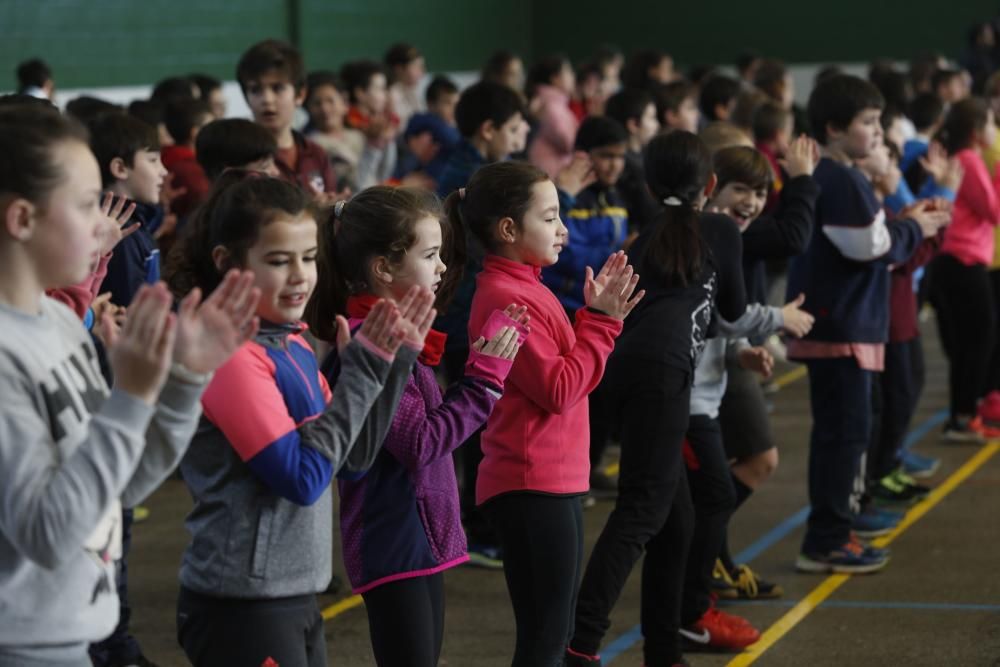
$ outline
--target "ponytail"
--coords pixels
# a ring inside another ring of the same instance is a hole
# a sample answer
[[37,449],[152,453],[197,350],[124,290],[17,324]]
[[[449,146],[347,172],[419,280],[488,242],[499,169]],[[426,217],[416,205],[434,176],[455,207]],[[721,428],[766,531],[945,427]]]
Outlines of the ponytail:
[[685,131],[676,131],[654,138],[647,147],[645,159],[646,178],[651,191],[663,206],[658,224],[648,244],[639,270],[642,274],[657,278],[668,285],[685,286],[696,280],[704,265],[707,250],[700,232],[700,211],[699,200],[712,175],[712,156],[705,144],[695,135]]

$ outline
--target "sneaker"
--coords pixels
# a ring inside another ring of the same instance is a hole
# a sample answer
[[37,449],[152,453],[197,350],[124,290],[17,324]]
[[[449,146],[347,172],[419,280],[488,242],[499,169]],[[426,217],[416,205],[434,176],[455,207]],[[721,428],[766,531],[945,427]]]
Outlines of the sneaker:
[[685,646],[688,650],[717,651],[735,652],[741,651],[757,641],[760,637],[759,631],[752,627],[745,619],[722,612],[713,605],[694,624],[679,630]]
[[469,565],[480,567],[486,569],[498,570],[503,568],[502,551],[500,547],[492,545],[472,543],[468,545]]
[[887,550],[864,546],[852,536],[852,539],[839,548],[823,554],[814,554],[800,553],[796,562],[796,570],[807,573],[825,573],[863,574],[876,572],[884,568],[889,561],[889,555]]
[[1000,391],[993,390],[983,398],[979,404],[977,411],[978,416],[988,425],[993,426],[1000,426]]
[[969,421],[968,426],[981,435],[984,440],[1000,439],[1000,428],[993,426],[987,425],[984,421],[982,417],[977,415]]
[[869,489],[869,493],[875,501],[884,504],[895,504],[910,505],[924,499],[931,491],[930,487],[918,484],[914,479],[901,470],[897,470],[879,480]]
[[979,429],[975,428],[975,423],[976,419],[965,421],[956,419],[952,419],[947,422],[944,428],[943,437],[947,442],[958,443],[968,443],[981,444],[985,442],[986,437]]
[[596,505],[597,501],[593,493],[588,492],[582,496],[581,500],[581,504],[583,509],[590,509]]
[[599,655],[594,656],[585,654],[574,650],[570,647],[567,647],[563,658],[562,667],[601,667],[602,663]]
[[940,467],[940,459],[924,456],[911,451],[904,451],[902,458],[902,468],[905,473],[917,479],[924,479],[932,477]]
[[727,572],[721,562],[717,560],[713,576],[713,582],[716,577],[716,570],[721,581],[728,585],[717,587],[717,594],[720,599],[731,600],[774,599],[783,596],[783,590],[780,585],[763,579],[747,565],[743,564],[737,565],[732,571]]
[[872,506],[868,506],[861,513],[856,515],[852,521],[852,529],[859,538],[873,538],[889,534],[897,527],[902,517],[897,513],[884,511]]

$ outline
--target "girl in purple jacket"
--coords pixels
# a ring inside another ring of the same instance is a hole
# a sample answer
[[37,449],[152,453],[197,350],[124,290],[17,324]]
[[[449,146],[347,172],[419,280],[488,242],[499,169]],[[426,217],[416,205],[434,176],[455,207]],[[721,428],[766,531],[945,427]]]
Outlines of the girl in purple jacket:
[[[380,455],[363,479],[339,482],[344,559],[353,590],[365,598],[375,659],[379,665],[437,666],[443,637],[443,571],[468,561],[465,538],[460,519],[458,490],[451,453],[483,425],[501,394],[526,325],[525,308],[512,305],[472,344],[464,378],[443,395],[433,372],[444,349],[445,335],[432,330],[405,389]],[[464,267],[464,241],[459,230],[443,229],[441,204],[433,194],[419,189],[376,186],[365,190],[348,202],[339,202],[321,235],[318,290],[309,312],[311,326],[318,337],[333,341],[333,314],[346,310],[353,328],[378,299],[398,300],[415,284],[435,290],[439,313],[460,279],[461,269],[446,272],[446,264]]]

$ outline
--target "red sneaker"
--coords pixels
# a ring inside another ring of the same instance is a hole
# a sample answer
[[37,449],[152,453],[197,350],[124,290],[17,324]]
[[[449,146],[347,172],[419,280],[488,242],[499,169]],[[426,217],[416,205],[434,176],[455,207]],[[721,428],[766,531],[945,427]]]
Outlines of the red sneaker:
[[983,398],[978,407],[978,416],[989,425],[995,425],[1000,424],[1000,391],[993,390],[987,396]]
[[757,641],[760,636],[759,631],[754,628],[744,619],[720,611],[713,606],[708,609],[700,619],[693,624],[679,631],[688,648],[695,650],[711,650],[731,652],[741,651]]
[[1000,428],[993,427],[986,424],[982,416],[977,416],[970,420],[968,424],[969,429],[979,434],[984,440],[991,440],[1000,439]]

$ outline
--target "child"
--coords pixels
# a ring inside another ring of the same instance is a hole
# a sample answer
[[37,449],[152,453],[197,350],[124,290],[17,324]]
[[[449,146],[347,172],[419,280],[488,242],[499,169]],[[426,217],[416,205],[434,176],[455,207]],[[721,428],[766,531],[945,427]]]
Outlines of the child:
[[402,137],[405,150],[401,150],[393,180],[405,183],[415,178],[430,179],[425,189],[435,190],[435,179],[439,178],[452,152],[460,139],[457,129],[447,123],[440,117],[428,111],[412,115]]
[[426,111],[425,99],[420,95],[419,87],[426,74],[425,59],[418,49],[412,45],[404,43],[397,43],[390,47],[384,58],[384,65],[388,70],[391,83],[389,90],[389,106],[398,119],[399,127],[405,127],[412,115]]
[[642,151],[648,143],[660,130],[655,107],[651,96],[642,90],[625,89],[610,97],[606,105],[606,115],[621,124],[627,131],[628,139],[624,169],[617,186],[629,215],[630,232],[641,231],[655,217],[659,207],[647,191],[642,161]]
[[167,172],[161,163],[160,148],[155,129],[135,118],[121,113],[109,113],[97,118],[90,126],[90,146],[100,165],[103,189],[117,196],[136,202],[133,219],[141,224],[140,228],[123,241],[115,250],[108,264],[108,275],[101,287],[101,292],[110,292],[112,304],[127,307],[142,283],[155,283],[160,277],[160,257],[153,235],[163,218],[163,210],[159,203],[162,186]]
[[753,135],[755,147],[766,156],[774,174],[774,180],[768,198],[766,210],[772,210],[776,207],[783,185],[783,171],[779,161],[784,159],[792,140],[794,121],[791,111],[769,100],[758,108],[753,117]]
[[515,300],[527,306],[533,329],[513,366],[502,397],[490,417],[482,437],[483,454],[476,491],[477,500],[492,517],[502,540],[504,570],[515,614],[517,638],[513,664],[559,664],[568,637],[583,549],[581,496],[588,490],[588,395],[597,384],[624,319],[642,296],[631,297],[637,281],[622,252],[610,257],[596,278],[588,266],[584,292],[587,306],[578,311],[572,327],[556,297],[538,280],[541,269],[555,263],[566,240],[555,187],[541,170],[520,162],[499,162],[480,168],[462,194],[450,198],[449,215],[455,224],[467,228],[486,249],[483,271],[478,277],[469,325],[469,337],[478,337],[490,314]]
[[969,88],[964,71],[945,67],[937,70],[931,77],[931,89],[946,106],[959,102],[969,96]]
[[[443,571],[468,561],[459,513],[459,495],[451,453],[485,422],[499,397],[518,347],[515,321],[507,318],[509,325],[499,329],[489,340],[477,336],[462,381],[452,386],[443,397],[434,373],[443,352],[444,334],[431,331],[387,434],[383,450],[360,481],[340,480],[341,522],[347,570],[354,592],[364,596],[376,664],[388,666],[405,664],[432,667],[438,664],[444,626]],[[451,234],[443,236],[440,204],[433,194],[419,189],[375,186],[338,205],[335,234],[330,224],[322,239],[320,281],[323,286],[311,308],[314,313],[333,312],[330,306],[345,299],[352,326],[357,326],[379,298],[398,303],[415,285],[436,291],[439,305],[447,301],[460,273],[448,271],[445,263],[464,254]],[[334,340],[328,319],[314,321],[314,331],[321,339]],[[519,317],[513,305],[506,313]]]
[[41,99],[52,101],[55,96],[55,85],[51,70],[43,60],[37,58],[19,63],[16,69],[16,75],[18,83],[17,92],[22,95],[27,95]]
[[986,103],[976,97],[956,102],[950,109],[939,135],[949,155],[956,156],[965,172],[955,198],[952,224],[945,230],[940,253],[929,268],[931,279],[928,296],[937,313],[942,342],[949,360],[950,414],[945,427],[945,438],[952,441],[978,441],[995,436],[994,430],[985,426],[977,415],[977,402],[996,387],[990,386],[989,365],[995,345],[996,316],[993,291],[988,270],[994,255],[995,229],[1000,222],[1000,199],[997,192],[1000,177],[990,175],[981,153],[995,142],[997,133],[992,111]]
[[348,63],[341,68],[340,75],[349,98],[350,105],[346,119],[347,126],[360,131],[366,136],[368,148],[358,165],[357,185],[360,190],[385,181],[393,176],[397,158],[396,137],[400,127],[400,121],[389,105],[386,75],[379,64],[372,61],[362,60]]
[[425,99],[428,112],[440,118],[452,127],[456,127],[455,110],[460,96],[458,87],[451,79],[443,75],[438,75],[432,79],[425,92]]
[[623,69],[622,76],[623,83],[625,88],[632,88],[651,92],[660,85],[666,84],[676,80],[678,75],[674,68],[673,58],[668,54],[658,50],[647,49],[634,51],[628,59]]
[[683,467],[682,446],[689,419],[691,382],[716,310],[724,319],[735,320],[747,309],[740,267],[741,242],[737,226],[727,216],[700,213],[715,184],[711,155],[696,135],[678,130],[653,139],[646,151],[646,176],[651,191],[664,207],[655,225],[645,231],[632,247],[643,275],[642,285],[647,295],[615,346],[597,400],[605,400],[621,424],[621,465],[618,500],[594,548],[580,588],[573,637],[566,655],[567,665],[599,665],[598,648],[610,625],[610,613],[632,568],[646,550],[642,580],[642,616],[645,663],[652,665],[671,665],[682,662],[679,636],[682,586],[695,517]]
[[[944,119],[944,105],[938,97],[932,93],[922,93],[914,98],[909,111],[910,118],[915,127],[916,135],[904,143],[903,154],[900,164],[900,168],[904,174],[908,174],[911,166],[926,153],[932,137],[936,135]],[[911,190],[914,185],[911,181]]]
[[575,88],[575,73],[569,61],[562,56],[549,56],[537,62],[530,70],[527,85],[532,92],[528,95],[537,105],[538,129],[529,147],[528,156],[531,163],[546,172],[553,179],[562,168],[569,164],[573,153],[573,144],[579,123],[568,105]]
[[581,124],[587,116],[599,116],[604,114],[604,106],[606,99],[602,87],[604,76],[600,66],[595,63],[587,63],[578,68],[576,75],[576,89],[570,103],[570,108]]
[[89,273],[98,251],[100,171],[82,127],[53,110],[15,107],[0,111],[0,192],[4,224],[0,237],[0,270],[5,290],[0,306],[5,334],[0,355],[0,375],[7,390],[0,414],[0,488],[5,496],[0,508],[0,591],[5,609],[0,632],[0,665],[91,665],[86,644],[106,638],[118,623],[119,603],[115,587],[115,562],[122,550],[121,506],[132,507],[156,489],[182,456],[198,421],[198,399],[209,377],[256,329],[254,313],[257,298],[250,275],[228,275],[217,292],[199,306],[200,294],[191,294],[172,315],[169,295],[161,284],[139,289],[121,333],[115,336],[109,316],[102,322],[114,371],[114,386],[110,391],[98,367],[98,353],[74,312],[43,296],[43,291],[78,283]]
[[699,130],[700,114],[697,103],[697,89],[691,84],[682,80],[657,86],[652,90],[657,110],[658,119],[664,131],[679,130],[695,133]]
[[806,338],[788,342],[788,358],[804,361],[808,368],[813,426],[810,444],[809,486],[811,510],[797,568],[806,572],[869,573],[883,568],[889,560],[886,550],[861,545],[851,534],[851,494],[860,464],[871,435],[871,395],[872,373],[881,369],[888,328],[889,273],[885,266],[908,260],[923,237],[932,235],[949,220],[947,214],[918,207],[905,219],[887,225],[869,184],[850,162],[863,158],[883,142],[880,118],[884,100],[872,84],[851,75],[830,78],[813,90],[809,104],[809,119],[824,153],[813,175],[822,192],[816,206],[816,229],[804,254],[792,261],[788,278],[788,295],[808,294],[807,310],[816,317],[815,325]]
[[729,121],[736,102],[737,97],[741,89],[740,83],[736,80],[722,75],[713,76],[701,86],[699,104],[701,115],[707,122],[722,121]]
[[194,100],[179,100],[166,105],[164,119],[167,129],[174,141],[173,146],[165,146],[161,152],[161,158],[164,166],[172,177],[171,184],[174,188],[182,189],[186,191],[171,202],[170,210],[181,219],[186,219],[201,202],[206,198],[210,184],[202,168],[197,162],[195,148],[197,137],[201,128],[214,119],[206,102]]
[[332,200],[337,190],[336,178],[329,160],[322,148],[293,129],[296,109],[302,105],[305,97],[305,72],[300,52],[290,45],[276,40],[265,40],[254,45],[241,56],[236,69],[236,77],[255,121],[271,133],[277,144],[276,162],[283,178],[298,184],[324,201]]
[[525,80],[523,60],[513,52],[501,50],[493,53],[484,65],[481,74],[481,81],[495,83],[505,86],[521,96],[524,86]]
[[585,119],[577,135],[574,149],[586,153],[590,160],[596,181],[575,195],[560,191],[560,212],[569,233],[568,243],[563,249],[556,264],[543,268],[542,281],[557,297],[570,316],[584,306],[584,283],[586,266],[597,266],[611,254],[621,249],[629,232],[628,213],[615,187],[624,169],[627,136],[623,127],[611,118],[593,117]]
[[248,172],[231,171],[217,182],[209,198],[171,253],[170,282],[175,294],[212,287],[229,266],[252,269],[261,295],[257,310],[262,330],[217,371],[201,400],[205,415],[180,468],[195,505],[185,521],[192,538],[182,558],[177,616],[178,641],[193,665],[250,664],[326,665],[326,649],[316,595],[326,589],[331,577],[333,516],[330,483],[334,474],[362,474],[374,461],[433,315],[431,292],[416,288],[397,306],[378,302],[352,342],[344,318],[337,319],[342,385],[333,397],[302,334],[300,320],[316,282],[317,222],[307,194],[293,184]]
[[280,173],[275,161],[277,150],[277,144],[272,134],[259,125],[245,119],[223,119],[211,122],[200,131],[196,140],[196,156],[208,179],[212,182],[218,179],[225,170],[234,168],[260,172],[272,177],[278,177]]
[[795,92],[794,81],[786,65],[783,61],[775,59],[765,59],[760,62],[755,74],[754,81],[755,87],[781,106],[791,111],[795,120],[793,130],[796,135],[808,134],[809,126],[809,120],[805,112],[795,104]]
[[305,107],[309,115],[309,122],[305,134],[325,150],[332,164],[339,183],[352,187],[357,187],[357,170],[368,143],[364,134],[359,130],[347,127],[345,123],[348,107],[342,84],[333,72],[325,71],[316,71],[309,74],[306,81],[307,94],[305,101]]
[[214,119],[221,119],[225,118],[227,109],[227,103],[225,94],[222,87],[222,83],[216,78],[205,74],[195,73],[187,77],[196,85],[200,92],[199,99],[206,103],[209,107]]

